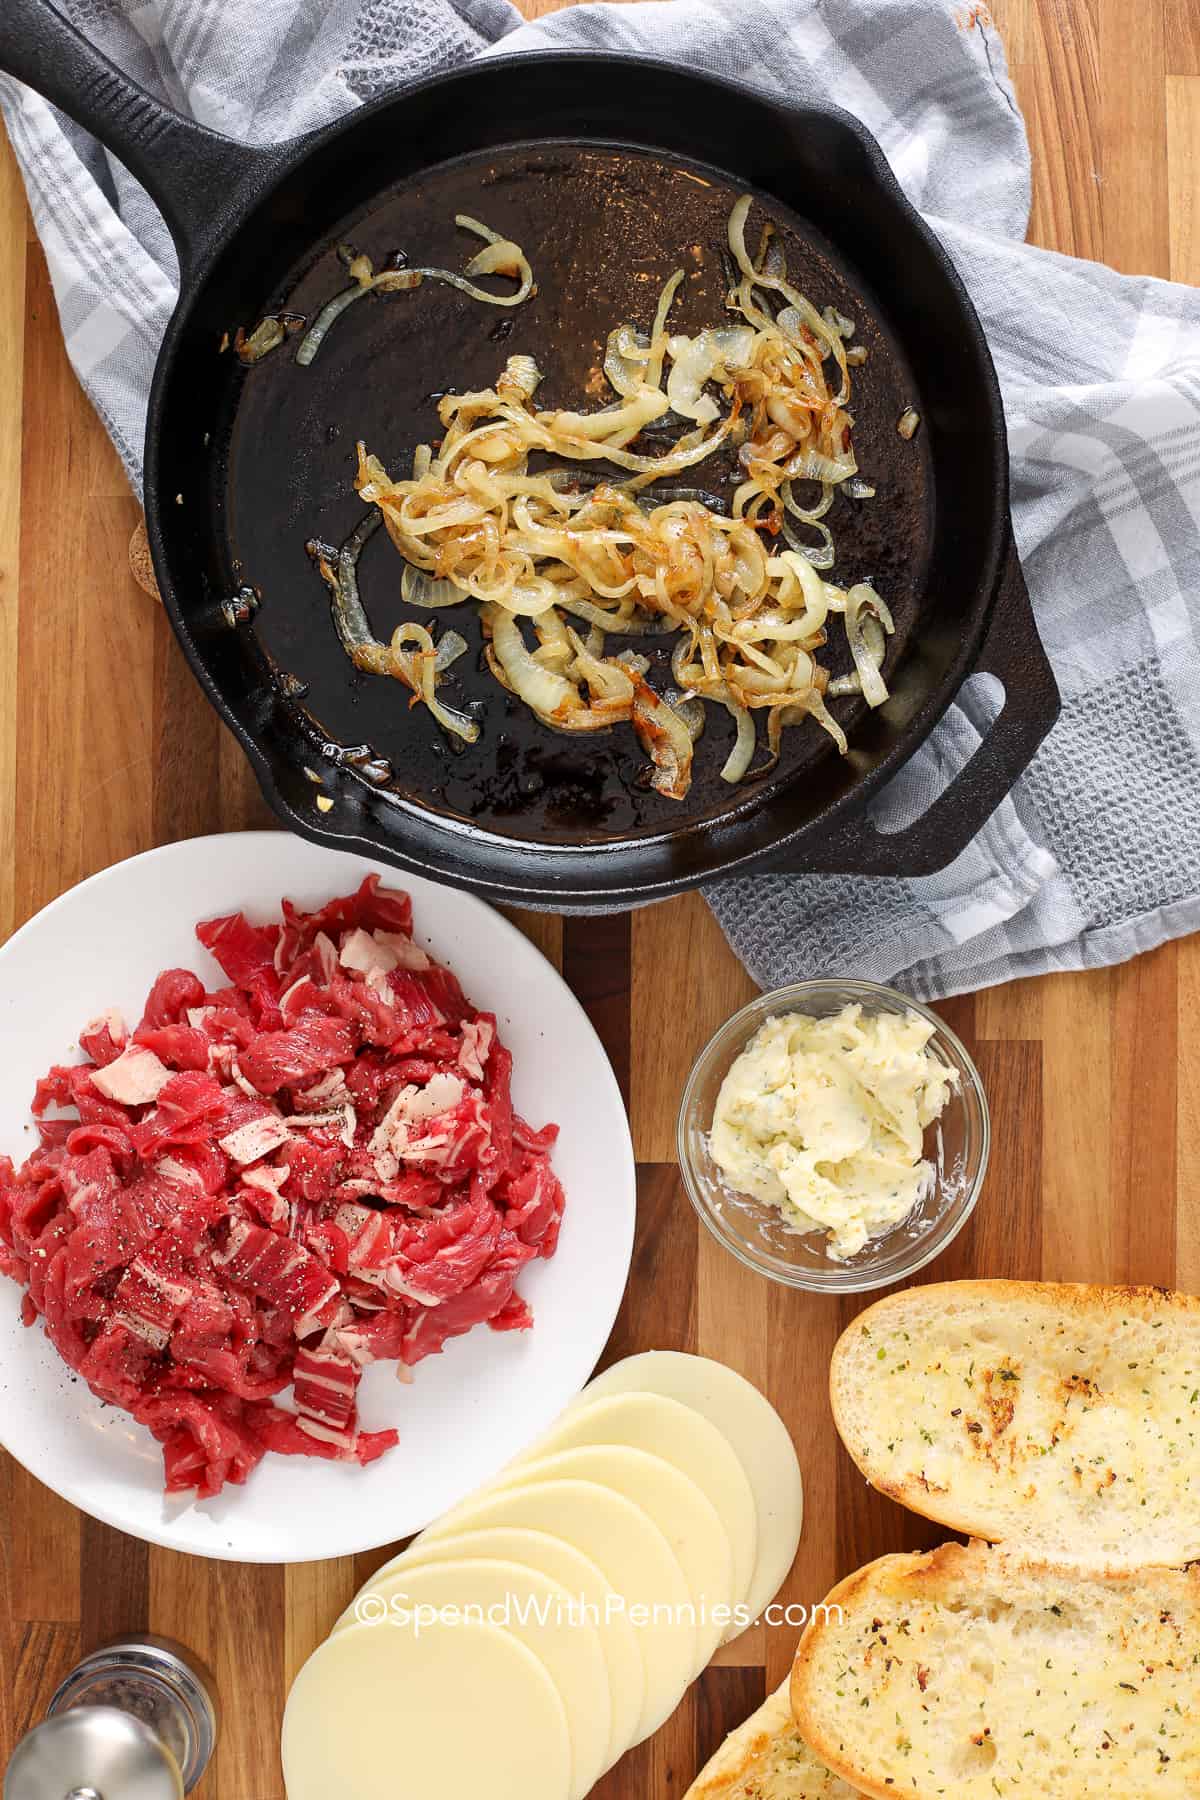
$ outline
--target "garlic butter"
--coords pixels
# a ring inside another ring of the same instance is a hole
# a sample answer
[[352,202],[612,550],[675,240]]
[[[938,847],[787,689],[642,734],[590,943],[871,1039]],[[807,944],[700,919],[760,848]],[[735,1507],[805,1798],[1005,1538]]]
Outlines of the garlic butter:
[[779,1210],[787,1226],[796,1232],[826,1231],[828,1256],[837,1261],[856,1255],[869,1240],[903,1221],[928,1190],[934,1170],[924,1156],[924,1132],[941,1114],[959,1077],[928,1048],[934,1027],[916,1012],[867,1014],[855,1003],[824,1019],[796,1013],[768,1019],[730,1068],[719,1093],[709,1136],[710,1153],[729,1187]]

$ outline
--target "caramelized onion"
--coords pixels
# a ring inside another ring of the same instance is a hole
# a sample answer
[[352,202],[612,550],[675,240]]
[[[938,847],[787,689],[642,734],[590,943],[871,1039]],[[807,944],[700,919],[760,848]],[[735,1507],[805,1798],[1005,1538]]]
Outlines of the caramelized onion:
[[[381,519],[405,563],[400,590],[406,603],[431,609],[471,600],[481,607],[490,669],[549,728],[576,733],[629,721],[652,759],[654,788],[673,799],[686,794],[706,700],[727,708],[738,730],[722,778],[744,779],[753,760],[756,712],[765,710],[772,757],[786,724],[811,716],[845,749],[845,736],[824,703],[829,674],[817,661],[833,616],[843,615],[856,673],[835,683],[834,692],[863,691],[874,705],[887,695],[880,672],[890,616],[871,588],[834,586],[821,575],[835,564],[834,536],[824,520],[842,483],[862,493],[852,443],[845,341],[854,325],[829,306],[822,315],[788,280],[786,259],[769,225],[753,263],[744,248],[749,197],[734,206],[728,232],[735,268],[729,303],[742,322],[673,335],[667,325],[683,271],[664,283],[647,330],[627,322],[607,337],[603,369],[615,399],[593,411],[534,407],[542,371],[528,353],[510,357],[493,388],[444,396],[438,404],[442,440],[417,448],[410,477],[396,479],[360,444],[356,488]],[[403,272],[471,288],[474,277],[508,277],[519,289],[501,303],[514,304],[533,287],[520,247],[464,215],[457,222],[485,240],[461,278],[434,269]],[[390,645],[360,644],[358,654],[406,680],[424,701],[451,652],[432,651],[412,628]],[[643,656],[605,653],[611,637],[677,633],[671,661],[677,695],[655,693]],[[733,442],[741,474],[730,505],[705,489],[663,485]],[[349,264],[358,291],[382,280],[357,256]],[[805,507],[796,490],[802,480],[820,483],[820,498]],[[521,619],[529,619],[537,641],[531,649]]]
[[401,577],[401,595],[405,603],[416,606],[433,608],[461,604],[470,597],[452,581],[432,579],[425,571],[406,563]]
[[[392,268],[376,273],[370,258],[343,245],[339,252],[355,284],[332,298],[319,313],[298,347],[296,361],[302,367],[312,363],[330,329],[346,309],[368,292],[412,291],[426,278],[452,286],[484,304],[508,307],[520,305],[536,291],[530,264],[519,246],[467,215],[456,215],[456,225],[484,239],[485,247],[468,262],[464,276],[439,268]],[[518,282],[515,293],[499,294],[479,288],[471,277],[491,275],[510,277]]]
[[312,325],[301,340],[296,353],[296,363],[301,366],[310,366],[332,326],[350,305],[372,291],[410,291],[420,285],[421,273],[405,269],[386,270],[375,276],[369,258],[354,255],[349,261],[350,272],[355,275],[355,284],[334,297],[319,311]]
[[676,711],[643,680],[638,679],[635,684],[632,711],[633,726],[640,742],[649,755],[654,766],[651,785],[667,798],[683,799],[690,785],[694,743],[686,724]]
[[[427,628],[414,624],[400,626],[387,646],[374,636],[358,591],[357,564],[364,545],[379,524],[379,513],[368,513],[337,552],[314,540],[305,547],[330,591],[332,614],[340,643],[353,664],[364,672],[395,677],[406,683],[448,731],[470,743],[479,737],[477,722],[441,704],[435,692],[437,675],[468,648],[458,633],[447,632],[436,650]],[[410,653],[405,646],[415,638],[417,650]]]
[[514,618],[502,607],[491,605],[484,608],[484,622],[491,635],[492,648],[511,689],[541,718],[551,718],[569,706],[574,694],[570,683],[537,662],[529,651]]
[[734,720],[737,729],[735,743],[720,773],[720,778],[731,784],[737,784],[743,779],[751,764],[755,748],[756,738],[753,716],[749,710],[734,701],[721,702]]

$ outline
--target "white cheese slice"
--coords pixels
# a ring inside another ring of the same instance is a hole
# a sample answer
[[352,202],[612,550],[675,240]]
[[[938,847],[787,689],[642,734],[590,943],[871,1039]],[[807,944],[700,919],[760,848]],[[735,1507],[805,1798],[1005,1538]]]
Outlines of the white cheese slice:
[[735,1603],[745,1602],[754,1572],[757,1548],[757,1518],[754,1494],[744,1468],[725,1437],[715,1426],[688,1405],[652,1392],[630,1391],[587,1399],[587,1403],[571,1407],[545,1435],[503,1472],[502,1480],[521,1465],[539,1457],[586,1445],[620,1444],[662,1457],[694,1483],[715,1509],[729,1537],[733,1558],[733,1583]]
[[610,1487],[640,1508],[663,1533],[679,1563],[689,1590],[696,1629],[696,1646],[689,1681],[705,1667],[728,1625],[736,1599],[730,1540],[717,1512],[700,1488],[662,1457],[618,1444],[585,1445],[511,1466],[498,1476],[495,1487],[519,1487],[526,1483],[578,1479]]
[[562,1700],[546,1668],[527,1646],[502,1628],[474,1623],[428,1625],[418,1633],[384,1624],[358,1624],[333,1634],[305,1663],[290,1690],[282,1727],[282,1761],[287,1800],[396,1800],[397,1795],[434,1795],[449,1800],[566,1800],[570,1790],[570,1741]]
[[609,1486],[586,1480],[554,1480],[486,1490],[446,1514],[416,1540],[422,1551],[459,1532],[500,1526],[515,1526],[562,1537],[595,1562],[624,1604],[625,1614],[634,1630],[643,1660],[645,1691],[642,1712],[632,1742],[639,1742],[658,1729],[678,1704],[696,1669],[697,1632],[689,1617],[691,1596],[682,1569],[665,1535],[643,1510]]
[[[450,1560],[501,1559],[547,1575],[581,1601],[588,1621],[595,1623],[606,1665],[611,1705],[610,1735],[605,1757],[605,1768],[617,1761],[635,1738],[645,1696],[645,1675],[635,1630],[620,1608],[618,1597],[596,1562],[562,1538],[543,1531],[506,1526],[495,1526],[415,1544],[382,1567],[363,1587],[359,1596],[371,1594],[376,1605],[390,1604],[392,1593],[404,1589],[409,1574],[435,1561]],[[342,1619],[354,1616],[352,1607]]]
[[[583,1800],[607,1766],[611,1716],[607,1669],[598,1631],[584,1615],[577,1598],[563,1584],[525,1565],[496,1559],[457,1560],[450,1558],[398,1570],[380,1615],[388,1628],[421,1636],[426,1622],[436,1617],[453,1624],[462,1619],[497,1625],[510,1633],[534,1653],[550,1675],[563,1703],[571,1745],[571,1800]],[[335,1631],[356,1629],[354,1608],[335,1625]]]
[[790,1570],[799,1543],[803,1517],[802,1479],[794,1446],[784,1422],[755,1386],[724,1364],[675,1351],[651,1351],[624,1359],[594,1379],[565,1415],[600,1398],[629,1391],[658,1393],[695,1409],[724,1435],[742,1464],[754,1493],[757,1517],[757,1556],[745,1606],[752,1619],[757,1617],[778,1592]]

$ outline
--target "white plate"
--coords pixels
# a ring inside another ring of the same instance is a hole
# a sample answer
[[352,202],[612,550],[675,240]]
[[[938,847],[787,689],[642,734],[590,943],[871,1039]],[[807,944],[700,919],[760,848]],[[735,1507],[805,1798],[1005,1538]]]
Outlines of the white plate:
[[417,1366],[411,1385],[400,1385],[391,1362],[367,1370],[359,1399],[364,1428],[397,1427],[401,1443],[366,1469],[270,1453],[242,1486],[201,1504],[163,1495],[161,1450],[148,1431],[96,1399],[47,1343],[40,1325],[21,1327],[19,1285],[0,1275],[0,1441],[25,1468],[80,1509],[143,1539],[210,1557],[258,1562],[300,1561],[353,1554],[409,1535],[465,1497],[546,1427],[586,1380],[608,1336],[626,1283],[633,1239],[636,1178],[628,1123],[614,1076],[589,1020],[558,974],[512,925],[478,899],[279,832],[204,837],[154,850],[94,876],[47,906],[0,950],[0,1148],[20,1163],[36,1141],[28,1110],[36,1079],[55,1062],[77,1060],[76,1035],[89,1019],[113,1005],[135,1022],[153,979],[163,968],[186,965],[214,986],[220,971],[192,935],[195,921],[244,908],[257,922],[277,918],[281,895],[309,908],[356,887],[369,871],[413,894],[416,939],[454,970],[476,1007],[493,1011],[513,1059],[516,1108],[536,1126],[553,1119],[562,1129],[553,1160],[568,1197],[557,1253],[523,1271],[519,1287],[535,1313],[531,1332],[497,1333],[480,1326]]

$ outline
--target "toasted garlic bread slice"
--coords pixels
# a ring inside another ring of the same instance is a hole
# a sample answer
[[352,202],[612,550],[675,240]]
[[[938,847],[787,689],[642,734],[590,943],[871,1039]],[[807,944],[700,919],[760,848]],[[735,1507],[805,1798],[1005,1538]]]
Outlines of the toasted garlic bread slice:
[[1200,1300],[1164,1290],[996,1281],[962,1281],[902,1291],[871,1306],[844,1332],[833,1353],[830,1381],[834,1419],[847,1449],[871,1484],[917,1512],[976,1537],[1020,1543],[1030,1552],[1098,1568],[1185,1563],[1200,1553]]
[[792,1718],[788,1679],[741,1725],[729,1734],[689,1788],[684,1800],[858,1800],[859,1790],[854,1790],[822,1764],[805,1743]]
[[805,1629],[793,1668],[790,1699],[799,1728],[820,1759],[861,1791],[880,1800],[1023,1800],[1044,1795],[1059,1800],[1192,1800],[1200,1790],[1200,1720],[1196,1708],[1200,1630],[1200,1573],[1163,1568],[1105,1573],[1030,1561],[1014,1550],[973,1542],[919,1555],[889,1556],[864,1567],[836,1587]]

